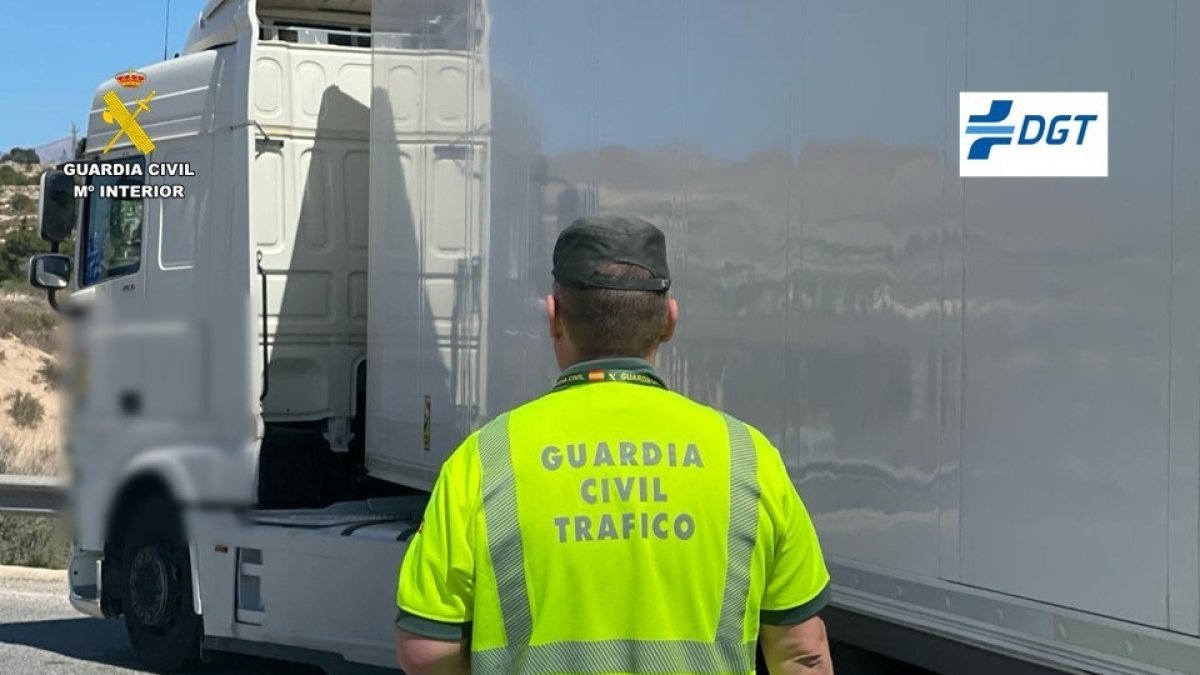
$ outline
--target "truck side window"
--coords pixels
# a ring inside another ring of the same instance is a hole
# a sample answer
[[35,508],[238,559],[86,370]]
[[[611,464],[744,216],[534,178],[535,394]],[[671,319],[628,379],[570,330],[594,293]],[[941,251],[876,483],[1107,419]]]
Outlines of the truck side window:
[[144,208],[144,200],[116,198],[104,194],[104,186],[144,184],[144,157],[117,160],[123,163],[142,165],[142,176],[96,176],[89,178],[88,184],[93,186],[86,200],[81,240],[83,244],[80,285],[85,287],[116,277],[135,273],[140,266]]

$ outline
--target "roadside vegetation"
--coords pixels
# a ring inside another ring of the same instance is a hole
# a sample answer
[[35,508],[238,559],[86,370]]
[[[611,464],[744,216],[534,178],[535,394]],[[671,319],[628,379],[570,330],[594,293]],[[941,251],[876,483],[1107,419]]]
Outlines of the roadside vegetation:
[[[57,345],[57,317],[46,305],[44,298],[25,291],[10,283],[0,284],[0,474],[55,475],[61,472],[62,458],[59,448],[58,383],[61,376],[59,363],[54,353]],[[68,540],[62,519],[0,514],[0,564],[60,568],[67,564]]]
[[[60,518],[53,518],[0,514],[0,565],[13,565],[61,569],[66,567],[69,555],[69,537],[66,522]],[[0,473],[38,475],[52,473],[57,462],[50,459],[58,454],[54,448],[26,448],[7,434],[0,432]]]
[[[45,357],[54,360],[51,356],[57,349],[57,329],[60,319],[47,305],[45,297],[26,287],[23,280],[21,283],[0,283],[0,340],[9,338],[47,353]],[[5,358],[0,358],[0,368],[4,363],[10,354],[5,354]],[[37,365],[39,369],[44,369],[39,358]],[[0,350],[4,350],[6,346],[0,345]]]
[[[24,343],[10,333],[0,339],[0,393],[0,444],[0,474],[55,475],[61,472],[62,458],[59,447],[57,394],[54,390],[59,377],[57,360],[42,350]],[[0,515],[0,565],[18,565],[39,567],[62,568],[68,563],[69,539],[63,519],[14,515]],[[38,343],[53,343],[53,337],[27,328],[25,333],[35,335]],[[0,291],[0,307],[11,312],[12,298]]]
[[49,246],[38,238],[36,230],[37,219],[38,185],[43,168],[36,160],[36,154],[26,149],[15,148],[0,156],[0,284],[11,281],[24,282],[27,262],[31,255],[49,250]]
[[18,428],[30,429],[39,427],[45,417],[45,408],[35,396],[26,391],[18,390],[7,395],[4,400],[9,404],[6,411],[10,419]]
[[[26,264],[31,255],[49,250],[36,234],[37,186],[42,169],[34,152],[16,148],[0,155],[0,474],[53,475],[61,473],[63,462],[60,450],[58,384],[62,374],[58,359],[59,317],[47,304],[44,295],[28,287]],[[63,519],[0,514],[0,564],[61,568],[67,564],[69,538]]]
[[32,175],[15,168],[10,165],[0,165],[0,186],[24,186],[37,185],[39,180],[38,175]]

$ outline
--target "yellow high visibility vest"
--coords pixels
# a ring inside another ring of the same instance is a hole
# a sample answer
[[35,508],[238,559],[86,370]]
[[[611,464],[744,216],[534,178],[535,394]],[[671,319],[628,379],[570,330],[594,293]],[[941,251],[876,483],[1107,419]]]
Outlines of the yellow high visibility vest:
[[828,576],[814,528],[777,451],[757,429],[668,390],[647,362],[637,359],[609,359],[578,364],[563,372],[552,392],[497,418],[463,442],[442,468],[420,529],[408,549],[397,581],[398,628],[439,639],[471,639],[472,668],[475,673],[752,673],[754,649],[760,623],[795,624],[812,616],[828,601]]

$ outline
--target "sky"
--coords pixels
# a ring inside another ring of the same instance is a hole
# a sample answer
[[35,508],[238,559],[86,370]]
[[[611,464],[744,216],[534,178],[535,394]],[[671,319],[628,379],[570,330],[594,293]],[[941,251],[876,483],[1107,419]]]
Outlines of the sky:
[[[878,102],[917,94],[901,63],[942,64],[945,9],[940,2],[925,2],[923,11],[889,12],[890,0],[864,0],[872,12],[890,15],[863,28],[860,13],[841,11],[839,2],[813,2],[802,18],[790,0],[761,0],[735,12],[725,0],[529,0],[492,2],[494,72],[519,87],[542,121],[542,149],[555,153],[618,141],[634,147],[656,147],[684,141],[681,130],[687,127],[688,144],[704,139],[707,151],[726,157],[745,156],[763,148],[786,146],[794,123],[785,112],[793,107],[811,136],[842,138],[883,126],[892,142],[919,143],[942,137],[941,119],[924,114],[929,106],[892,106],[886,121],[879,121]],[[5,24],[22,27],[0,39],[0,65],[8,74],[32,70],[37,76],[10,77],[0,114],[0,152],[15,146],[36,147],[67,136],[72,122],[83,128],[96,85],[118,72],[161,61],[169,1],[168,54],[178,53],[206,0],[22,0],[5,3]],[[839,68],[807,68],[803,96],[790,102],[800,63],[835,58]],[[841,37],[847,30],[868,31],[859,42],[876,48],[846,50]],[[802,21],[832,29],[807,32],[800,41],[795,32]],[[939,86],[943,72],[935,67],[920,81]],[[803,109],[809,97],[838,103]],[[692,38],[685,43],[681,27],[688,25]]]
[[[167,43],[170,56],[178,53],[206,0],[25,0],[4,3],[4,35],[0,43],[0,70],[7,74],[0,117],[0,151],[15,147],[35,147],[68,135],[72,121],[83,129],[96,85],[116,73],[162,60],[168,5],[170,1],[170,18]],[[16,73],[33,73],[17,77]]]

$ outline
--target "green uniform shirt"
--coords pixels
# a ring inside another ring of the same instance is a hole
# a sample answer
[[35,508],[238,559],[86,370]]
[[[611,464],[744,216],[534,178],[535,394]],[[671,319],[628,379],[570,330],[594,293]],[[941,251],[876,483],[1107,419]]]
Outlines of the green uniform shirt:
[[409,546],[399,574],[397,626],[406,631],[440,639],[471,639],[473,672],[572,673],[751,673],[759,624],[795,624],[815,615],[828,600],[828,576],[814,528],[777,451],[758,430],[666,389],[647,362],[637,359],[612,359],[578,364],[564,371],[553,391],[494,420],[464,441],[443,466],[420,528]]

